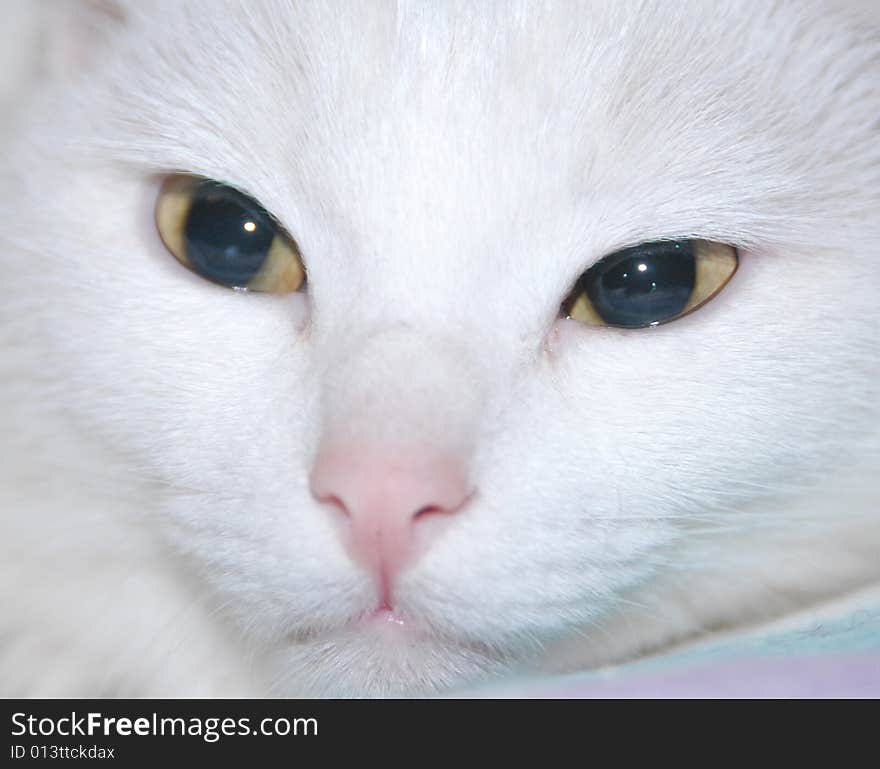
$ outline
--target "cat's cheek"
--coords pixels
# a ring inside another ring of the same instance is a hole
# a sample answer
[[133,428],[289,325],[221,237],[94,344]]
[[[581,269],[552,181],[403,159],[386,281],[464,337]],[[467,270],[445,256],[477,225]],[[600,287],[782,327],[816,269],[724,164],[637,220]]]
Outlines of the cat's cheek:
[[252,292],[236,292],[209,284],[209,288],[225,292],[235,293],[241,301],[249,303],[251,313],[256,317],[265,315],[277,319],[282,317],[283,329],[290,329],[293,333],[294,344],[300,344],[308,341],[311,328],[311,301],[309,295],[304,291],[287,294],[276,294]]
[[289,305],[288,309],[291,313],[294,328],[299,335],[303,336],[307,336],[310,329],[311,303],[308,295],[302,291],[285,297],[280,297],[281,300],[286,300]]

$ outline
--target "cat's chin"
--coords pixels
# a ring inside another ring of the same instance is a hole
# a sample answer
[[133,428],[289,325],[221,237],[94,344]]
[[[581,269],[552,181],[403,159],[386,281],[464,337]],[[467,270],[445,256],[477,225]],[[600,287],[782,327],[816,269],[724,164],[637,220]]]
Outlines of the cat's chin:
[[510,668],[510,660],[504,654],[477,643],[434,634],[417,621],[381,607],[331,632],[309,634],[285,644],[271,655],[270,696],[315,697],[405,697],[436,694],[499,674]]

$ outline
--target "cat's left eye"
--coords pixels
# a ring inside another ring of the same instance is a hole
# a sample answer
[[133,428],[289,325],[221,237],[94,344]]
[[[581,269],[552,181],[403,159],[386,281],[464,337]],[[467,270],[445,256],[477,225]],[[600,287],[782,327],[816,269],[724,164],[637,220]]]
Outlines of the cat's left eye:
[[232,187],[204,178],[185,175],[175,175],[168,178],[161,187],[155,210],[156,224],[162,241],[175,258],[189,269],[210,281],[232,288],[275,293],[291,293],[303,288],[306,278],[305,268],[296,243],[256,200]]
[[596,263],[581,276],[562,306],[563,315],[587,325],[642,328],[672,321],[690,313],[708,302],[728,283],[738,267],[738,254],[734,246],[703,240],[692,239],[648,242],[613,253]]

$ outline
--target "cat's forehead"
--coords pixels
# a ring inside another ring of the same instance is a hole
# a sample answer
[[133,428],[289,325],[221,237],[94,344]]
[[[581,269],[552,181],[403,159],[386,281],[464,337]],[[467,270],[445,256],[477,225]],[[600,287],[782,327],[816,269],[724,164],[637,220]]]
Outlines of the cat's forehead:
[[[766,3],[463,3],[245,4],[191,0],[185,3],[134,4],[111,78],[113,124],[131,137],[126,149],[155,170],[174,168],[223,179],[252,192],[296,232],[298,222],[349,237],[343,247],[372,253],[375,264],[411,253],[417,266],[427,253],[496,271],[500,259],[518,267],[517,255],[544,248],[541,270],[557,261],[562,282],[577,263],[640,239],[695,234],[738,242],[760,241],[772,225],[775,238],[807,239],[807,234],[778,228],[788,208],[806,213],[793,178],[826,173],[815,147],[826,140],[814,118],[824,108],[800,98],[806,82],[818,88],[829,71],[813,43],[834,28],[819,11]],[[823,46],[823,57],[836,53],[834,45]]]

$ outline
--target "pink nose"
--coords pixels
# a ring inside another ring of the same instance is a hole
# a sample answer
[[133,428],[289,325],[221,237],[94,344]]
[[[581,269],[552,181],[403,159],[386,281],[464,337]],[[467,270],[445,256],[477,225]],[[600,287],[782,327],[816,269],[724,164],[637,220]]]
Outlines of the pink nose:
[[390,602],[391,583],[395,574],[419,555],[442,528],[450,516],[461,508],[469,497],[466,473],[460,461],[450,456],[398,455],[362,449],[320,452],[311,474],[311,492],[319,502],[332,504],[346,516],[349,524],[347,538],[351,557],[377,574],[382,584],[384,602]]

